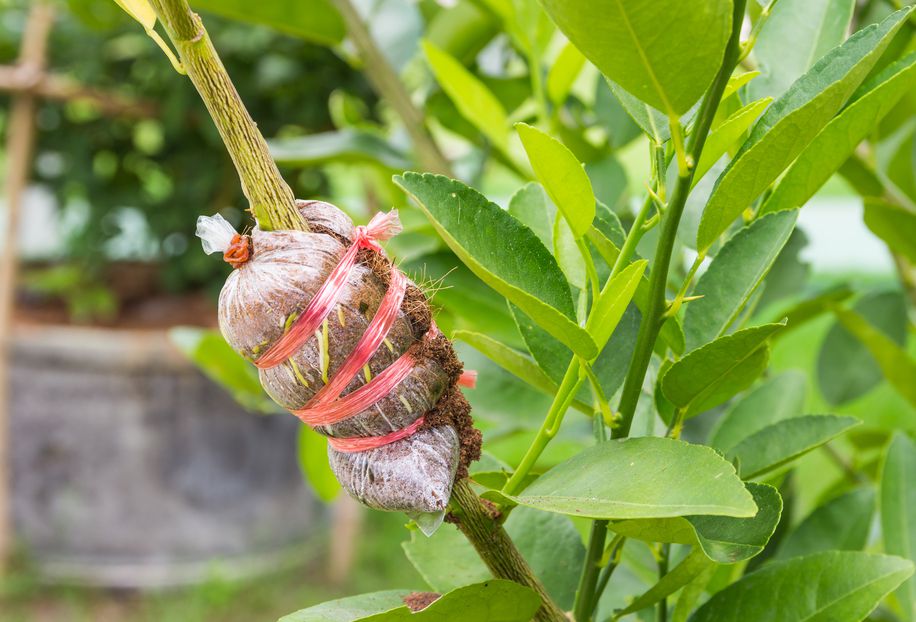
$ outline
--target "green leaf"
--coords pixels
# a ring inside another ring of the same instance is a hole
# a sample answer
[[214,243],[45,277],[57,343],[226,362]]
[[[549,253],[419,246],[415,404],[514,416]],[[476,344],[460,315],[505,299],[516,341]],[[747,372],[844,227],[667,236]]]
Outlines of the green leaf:
[[242,0],[191,0],[191,5],[195,8],[247,23],[261,24],[270,27],[286,34],[325,45],[335,45],[343,41],[346,34],[346,28],[342,17],[330,0],[308,0],[300,2],[290,3],[283,0],[263,0],[253,3]]
[[772,98],[764,98],[752,102],[736,111],[711,132],[708,137],[695,171],[692,183],[694,186],[705,174],[730,148],[734,146],[772,101]]
[[834,305],[847,299],[853,295],[853,291],[846,285],[840,285],[828,289],[818,294],[813,295],[808,298],[781,311],[772,317],[776,319],[786,318],[787,324],[786,328],[775,336],[774,339],[783,338],[792,331],[797,329],[833,308]]
[[607,80],[608,87],[617,100],[629,116],[652,141],[660,145],[671,138],[670,123],[665,114],[640,100],[611,80]]
[[574,322],[574,310],[568,286],[556,262],[534,233],[481,194],[459,182],[442,176],[409,172],[394,178],[395,183],[412,196],[446,243],[474,274],[521,309],[546,330],[581,356],[590,359],[598,353],[596,345],[586,331]]
[[[421,611],[413,614],[405,604],[393,609],[388,608],[396,598],[406,596],[407,592],[384,592],[342,599],[300,611],[281,618],[280,622],[468,622],[528,622],[540,606],[540,600],[533,590],[510,581],[493,579],[489,581],[456,589],[444,595]],[[373,615],[372,606],[377,607]]]
[[552,230],[553,217],[551,212],[553,207],[549,203],[543,187],[535,182],[529,182],[513,194],[509,201],[508,212],[520,222],[528,227],[536,234],[543,244],[548,249],[553,247]]
[[535,388],[549,395],[556,393],[557,385],[530,357],[508,346],[485,335],[468,331],[458,330],[453,335],[453,339],[463,341],[467,343],[496,363],[501,367]]
[[841,552],[831,551],[770,564],[746,576],[713,596],[690,617],[691,622],[771,622],[778,611],[779,622],[859,622],[866,618],[882,599],[913,572],[913,563],[896,557],[855,552]]
[[865,198],[865,204],[864,221],[870,230],[884,241],[892,251],[901,254],[911,262],[916,263],[916,214],[885,201],[877,199]]
[[[893,437],[888,447],[883,464],[880,487],[880,507],[882,531],[885,552],[916,561],[916,481],[913,476],[916,471],[916,442],[898,431]],[[905,622],[916,620],[916,578],[912,577],[896,592]]]
[[[586,555],[582,540],[569,518],[520,506],[513,511],[503,526],[544,586],[562,609],[572,609],[580,567]],[[457,529],[443,528],[428,538],[417,531],[412,532],[410,541],[402,544],[408,558],[432,589],[439,592],[445,592],[467,584],[486,580],[492,575],[471,545]]]
[[441,50],[429,41],[423,40],[422,46],[424,53],[437,81],[455,105],[463,117],[471,123],[497,147],[504,152],[508,151],[508,120],[506,112],[502,104],[490,90],[458,61]]
[[702,514],[744,517],[755,516],[757,509],[752,497],[735,474],[734,468],[711,449],[668,438],[646,437],[610,441],[591,447],[544,473],[520,495],[511,497],[493,492],[485,494],[545,511],[587,518],[617,520],[643,518],[656,518]]
[[786,559],[829,550],[862,550],[867,542],[875,507],[875,494],[871,488],[859,488],[834,499],[817,508],[798,525],[782,542],[774,559]]
[[863,344],[874,358],[888,382],[911,404],[916,406],[916,384],[914,380],[916,376],[916,362],[893,340],[884,333],[872,325],[860,315],[847,309],[836,309],[835,312],[841,324]]
[[689,583],[713,563],[699,550],[694,550],[682,561],[667,573],[652,587],[647,591],[639,596],[625,608],[614,613],[618,616],[622,616],[640,611],[654,605],[662,599],[672,594],[685,585]]
[[798,213],[797,209],[776,213],[754,221],[731,237],[717,254],[694,288],[693,295],[704,296],[687,304],[684,317],[684,327],[687,349],[691,350],[722,335],[732,324],[769,271],[793,231]]
[[752,52],[762,73],[747,89],[749,98],[754,99],[768,96],[776,98],[780,96],[821,57],[844,40],[855,6],[855,0],[780,0],[773,8],[770,16],[759,33]]
[[261,413],[278,413],[284,411],[268,397],[261,386],[257,369],[231,348],[217,331],[193,327],[174,327],[169,332],[170,340],[209,378],[225,389],[241,405],[247,409]]
[[411,590],[391,590],[387,591],[364,594],[326,602],[282,617],[279,622],[356,622],[376,613],[396,609],[403,607],[403,598],[410,594]]
[[341,487],[330,467],[328,460],[327,447],[327,438],[317,433],[309,425],[300,425],[298,435],[297,452],[299,467],[314,492],[322,501],[327,502],[333,501],[339,494]]
[[762,72],[754,70],[731,76],[728,80],[722,95],[721,100],[722,102],[738,91],[741,87],[746,85],[759,76]]
[[912,53],[894,63],[864,84],[853,97],[850,103],[815,137],[789,169],[760,211],[764,213],[801,206],[839,169],[854,151],[857,145],[869,135],[884,116],[889,113],[905,94],[911,92],[916,84],[916,53]]
[[735,157],[719,178],[703,214],[697,236],[698,250],[706,250],[753,201],[799,154],[843,106],[872,68],[899,28],[908,17],[911,9],[904,9],[893,14],[882,22],[862,29],[819,61],[764,113]]
[[664,394],[674,405],[687,410],[687,416],[695,415],[721,403],[749,386],[765,368],[769,356],[766,344],[768,338],[783,327],[781,323],[752,327],[719,338],[689,353],[670,367],[661,380],[661,387]]
[[542,5],[560,29],[602,73],[645,102],[672,115],[684,113],[698,100],[712,80],[721,63],[726,43],[731,30],[732,6],[730,0],[713,0],[686,2],[675,0],[659,0],[652,2],[637,0],[592,0],[588,2],[571,2],[567,0],[542,0]]
[[776,422],[801,415],[805,402],[807,378],[802,372],[788,371],[768,379],[747,393],[741,400],[736,402],[718,421],[710,435],[710,445],[723,451],[729,450],[743,439]]
[[616,328],[633,296],[648,263],[645,259],[630,264],[605,284],[593,306],[585,329],[591,334],[599,349],[603,349],[608,340]]
[[781,466],[828,442],[861,422],[853,417],[829,415],[807,415],[782,420],[768,426],[747,437],[729,450],[726,454],[726,458],[732,461],[737,461],[742,479],[751,479]]
[[515,126],[536,175],[552,200],[567,221],[575,237],[580,239],[590,227],[595,217],[595,199],[589,178],[581,164],[567,147],[560,142],[542,131],[523,123],[519,123]]
[[157,19],[154,11],[148,0],[114,0],[117,4],[135,20],[141,24],[147,30],[152,29],[155,25]]
[[[905,344],[907,315],[905,300],[897,291],[884,291],[863,296],[854,306],[855,318],[847,314],[847,322],[858,328],[864,339],[860,339],[857,334],[839,322],[835,323],[828,332],[822,343],[817,362],[818,386],[829,404],[840,404],[850,401],[866,393],[879,384],[883,378],[882,368],[866,343],[872,343],[878,352],[896,352],[904,366],[900,371],[906,379],[906,357],[900,355],[900,350],[885,343]],[[873,336],[874,330],[869,330],[872,325],[879,330],[878,336]],[[863,325],[855,317],[863,317],[868,322]],[[888,372],[897,378],[898,372],[889,368]]]
[[564,102],[585,63],[585,58],[573,44],[567,43],[551,66],[547,75],[546,88],[548,96],[555,105],[559,105]]
[[750,559],[761,552],[774,532],[779,522],[782,510],[782,501],[778,492],[772,485],[747,482],[746,486],[758,508],[757,514],[750,518],[739,518],[715,516],[689,516],[673,518],[622,521],[609,524],[609,528],[618,534],[649,542],[663,542],[697,545],[709,559],[717,563],[729,564]]
[[558,264],[571,285],[581,291],[587,287],[587,278],[586,265],[578,243],[566,220],[558,212],[554,219],[552,236],[553,242],[553,252]]
[[299,167],[314,166],[331,162],[372,163],[393,171],[401,171],[410,167],[410,159],[378,135],[363,131],[346,129],[337,131],[320,133],[297,137],[272,139],[269,144],[272,157],[279,165]]

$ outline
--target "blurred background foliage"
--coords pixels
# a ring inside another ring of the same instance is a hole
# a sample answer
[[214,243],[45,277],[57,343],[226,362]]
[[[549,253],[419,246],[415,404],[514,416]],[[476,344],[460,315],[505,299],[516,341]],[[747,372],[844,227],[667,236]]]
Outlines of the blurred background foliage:
[[[59,252],[28,268],[26,285],[31,294],[66,298],[75,319],[111,318],[119,307],[110,268],[123,260],[154,262],[156,286],[171,293],[207,289],[212,298],[229,268],[202,253],[192,233],[198,214],[220,212],[241,229],[251,225],[234,171],[204,107],[184,76],[177,75],[156,46],[109,0],[69,0],[61,5],[52,40],[51,67],[90,85],[151,103],[156,113],[146,118],[105,117],[85,105],[43,102],[38,118],[40,132],[34,179],[54,192],[66,236]],[[629,227],[650,166],[646,139],[618,93],[557,33],[534,2],[503,0],[365,0],[357,4],[381,53],[398,75],[455,175],[503,206],[532,176],[517,144],[487,127],[489,118],[504,122],[529,121],[549,127],[584,163],[608,218]],[[433,295],[443,329],[477,331],[524,351],[525,345],[504,302],[461,265],[390,181],[391,173],[422,167],[395,105],[380,93],[379,75],[364,71],[364,51],[345,35],[345,21],[328,0],[301,2],[195,0],[218,51],[298,197],[329,199],[363,223],[374,210],[398,206],[407,229],[388,248]],[[846,300],[873,326],[914,355],[912,269],[899,242],[875,238],[862,223],[860,195],[891,188],[914,202],[914,93],[910,93],[888,114],[853,158],[815,196],[750,306],[755,320],[778,319],[807,299]],[[874,488],[883,449],[893,430],[916,432],[916,410],[889,381],[871,351],[836,321],[824,304],[786,338],[776,340],[764,385],[787,371],[802,379],[799,412],[852,414],[866,422],[826,450],[811,453],[781,482],[787,502],[785,532],[824,502],[861,485]],[[809,0],[782,0],[742,70],[762,72],[722,104],[727,113],[756,98],[778,94],[849,32],[880,19],[893,9],[884,1],[815,3],[848,8],[817,46],[805,48],[792,12],[805,9]],[[468,394],[486,438],[486,469],[517,462],[551,401],[465,344],[458,344],[462,358],[480,373],[479,389]],[[323,589],[304,588],[291,599],[268,584],[224,589],[218,581],[187,595],[141,603],[129,619],[186,620],[264,619],[328,597]],[[373,515],[360,539],[361,561],[347,593],[423,583],[400,557],[401,517]],[[182,331],[174,339],[191,358],[250,409],[271,412],[249,368],[211,333]],[[716,178],[746,135],[744,131],[698,185],[688,204],[676,257],[692,259],[694,231]],[[25,0],[0,0],[0,63],[14,61],[28,4]],[[573,412],[544,457],[543,467],[563,460],[591,442],[591,424]],[[691,420],[684,437],[702,441],[715,432],[716,417],[754,398],[754,387],[711,415]],[[26,580],[3,587],[15,614],[31,620],[38,591]],[[317,489],[333,492],[325,462],[305,459],[319,453],[303,425],[303,466]],[[57,602],[75,602],[72,619],[99,619],[93,593],[63,591]],[[612,341],[621,360],[628,359],[638,325],[634,311]],[[233,604],[239,591],[275,596],[282,604],[259,606],[241,615]],[[320,570],[280,580],[293,592],[322,576]],[[644,396],[637,424],[650,429],[656,414],[651,396]],[[562,256],[562,232],[547,222],[545,239]],[[903,29],[894,54],[901,55],[912,43],[912,31]],[[626,574],[620,589],[638,593],[644,582]],[[455,61],[432,67],[430,45]],[[648,257],[656,239],[650,231],[637,250]],[[689,260],[673,265],[674,281],[683,280]],[[9,96],[0,92],[0,116],[6,113]],[[559,260],[572,282],[576,265]]]

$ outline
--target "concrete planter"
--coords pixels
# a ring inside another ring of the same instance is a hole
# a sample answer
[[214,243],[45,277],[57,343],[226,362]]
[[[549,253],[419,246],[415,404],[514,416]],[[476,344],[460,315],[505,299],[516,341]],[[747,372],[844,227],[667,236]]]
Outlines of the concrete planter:
[[19,327],[13,339],[11,434],[14,524],[18,538],[48,579],[121,587],[157,587],[195,582],[217,574],[226,577],[255,574],[296,558],[320,510],[302,482],[295,460],[297,422],[293,417],[256,415],[246,412],[172,348],[164,331],[137,331],[66,327]]

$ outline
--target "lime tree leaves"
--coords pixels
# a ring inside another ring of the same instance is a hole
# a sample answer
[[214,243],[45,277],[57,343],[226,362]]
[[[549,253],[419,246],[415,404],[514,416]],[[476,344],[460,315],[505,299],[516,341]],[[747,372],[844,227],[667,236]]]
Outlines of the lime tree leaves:
[[404,600],[411,592],[404,590],[395,590],[368,594],[331,601],[284,616],[279,622],[464,622],[471,620],[478,622],[529,622],[541,603],[535,592],[514,582],[496,579],[456,589],[444,595],[422,610],[414,613],[404,604]]
[[601,443],[584,451],[546,472],[525,489],[520,495],[509,497],[493,492],[487,494],[517,504],[551,512],[589,518],[615,520],[704,515],[743,517],[753,517],[759,512],[752,495],[738,478],[733,467],[712,449],[668,438],[648,437],[626,439]]
[[837,622],[858,622],[866,618],[883,597],[900,585],[913,571],[913,563],[896,557],[855,552],[830,551],[770,564],[717,593],[690,618],[691,622],[761,622],[773,620],[775,610],[781,622],[795,622],[819,620]]
[[731,29],[731,0],[591,0],[587,2],[570,2],[562,0],[543,0],[542,4],[550,16],[569,39],[606,76],[643,101],[670,115],[679,115],[685,112],[698,100],[712,80],[720,65]]
[[744,439],[727,452],[726,457],[738,464],[741,477],[747,479],[757,477],[779,467],[824,444],[860,423],[858,419],[847,416],[825,415],[806,415],[786,419],[766,427]]
[[575,313],[569,287],[555,260],[534,233],[481,194],[459,182],[442,176],[409,172],[395,178],[395,183],[412,196],[446,243],[474,274],[521,309],[552,335],[568,346],[572,351],[590,360],[598,354],[598,348],[590,335],[574,321]]
[[776,489],[767,484],[747,483],[747,489],[753,496],[759,512],[753,517],[741,518],[718,516],[687,516],[676,518],[632,520],[615,522],[608,526],[616,533],[644,541],[689,544],[699,546],[707,558],[718,563],[729,564],[749,559],[763,550],[779,523],[782,510],[782,501]]
[[812,141],[792,165],[761,209],[761,213],[802,206],[846,160],[853,152],[855,148],[892,109],[902,97],[916,86],[916,51],[897,61],[866,82],[853,96],[852,100]]
[[[521,507],[512,511],[504,525],[506,530],[547,590],[561,608],[572,609],[579,569],[585,556],[585,547],[571,520],[561,515]],[[446,592],[460,586],[483,581],[490,577],[490,573],[470,544],[457,529],[440,529],[429,539],[417,530],[412,532],[411,539],[402,544],[407,557],[432,589],[439,592]]]
[[763,114],[746,141],[718,180],[701,219],[697,237],[698,250],[707,250],[728,227],[777,177],[801,152],[842,107],[866,77],[912,10],[903,8],[879,23],[864,28],[824,56]]
[[693,349],[718,337],[729,327],[768,272],[788,240],[796,222],[797,210],[780,212],[756,220],[733,236],[717,254],[707,270],[699,280],[692,294],[703,297],[687,305],[684,320],[684,327],[687,349]]
[[519,123],[516,127],[533,169],[554,203],[562,213],[569,225],[575,238],[580,238],[589,230],[595,217],[596,204],[590,180],[584,169],[569,149],[553,137],[527,124]]
[[504,151],[508,150],[508,125],[507,114],[501,102],[476,76],[469,71],[457,60],[428,41],[424,41],[422,45],[429,64],[437,80],[464,118],[471,123],[499,148]]
[[[883,467],[880,488],[880,510],[885,552],[916,561],[916,480],[913,475],[916,471],[916,443],[910,438],[898,432],[892,439],[887,449]],[[897,592],[904,620],[911,622],[916,619],[916,578],[911,577]]]
[[661,380],[661,389],[667,399],[676,407],[685,411],[685,416],[690,417],[722,403],[740,391],[750,386],[766,367],[769,357],[768,339],[785,325],[777,323],[748,328],[717,339],[689,353],[670,367]]

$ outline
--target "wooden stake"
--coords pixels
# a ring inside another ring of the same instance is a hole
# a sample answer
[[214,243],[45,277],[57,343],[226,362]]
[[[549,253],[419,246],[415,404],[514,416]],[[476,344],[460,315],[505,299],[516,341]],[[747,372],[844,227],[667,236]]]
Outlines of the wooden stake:
[[[10,404],[9,375],[13,311],[15,302],[15,288],[18,257],[18,233],[22,196],[28,180],[35,140],[35,113],[37,98],[32,92],[24,91],[12,99],[7,142],[6,207],[5,237],[0,258],[0,573],[4,570],[9,558],[12,542],[10,445],[8,432]],[[53,10],[49,4],[37,0],[32,6],[20,48],[19,67],[23,75],[32,75],[34,85],[41,81],[46,59],[47,43],[53,20]]]

